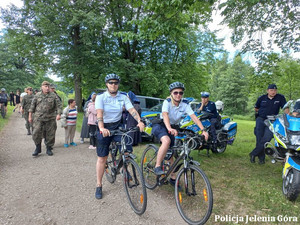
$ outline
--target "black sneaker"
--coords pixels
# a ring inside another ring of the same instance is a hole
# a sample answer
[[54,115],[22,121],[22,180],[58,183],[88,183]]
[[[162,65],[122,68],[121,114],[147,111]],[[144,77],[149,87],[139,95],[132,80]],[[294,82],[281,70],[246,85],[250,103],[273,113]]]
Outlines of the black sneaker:
[[255,163],[255,156],[250,153],[249,154],[250,158],[250,162],[253,163]]
[[[170,177],[169,182],[175,189],[176,180],[171,178]],[[182,191],[182,188],[179,184],[178,187],[178,191]]]
[[97,186],[95,195],[96,199],[102,199],[102,187],[98,187]]
[[155,167],[154,169],[154,173],[158,176],[165,174],[164,173],[164,171],[160,168],[162,167]]

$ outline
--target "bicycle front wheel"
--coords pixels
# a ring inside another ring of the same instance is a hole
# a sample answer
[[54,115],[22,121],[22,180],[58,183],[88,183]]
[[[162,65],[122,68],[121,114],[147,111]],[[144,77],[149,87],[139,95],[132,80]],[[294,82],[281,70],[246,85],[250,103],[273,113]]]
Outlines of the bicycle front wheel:
[[130,205],[136,214],[140,215],[144,213],[146,209],[147,203],[147,197],[145,183],[142,172],[140,168],[136,162],[132,159],[128,158],[124,164],[123,167],[123,183],[126,194]]
[[157,154],[158,150],[155,146],[151,145],[149,145],[144,151],[142,156],[141,163],[141,168],[143,172],[143,175],[145,180],[145,184],[147,188],[152,190],[153,189],[157,186],[157,177],[154,172],[154,170],[157,158]]
[[190,224],[195,225],[201,225],[206,223],[210,216],[212,212],[213,204],[213,195],[211,186],[209,181],[207,177],[203,171],[198,167],[191,164],[189,168],[182,168],[179,172],[177,176],[176,180],[175,191],[175,199],[177,208],[180,214],[185,221]]

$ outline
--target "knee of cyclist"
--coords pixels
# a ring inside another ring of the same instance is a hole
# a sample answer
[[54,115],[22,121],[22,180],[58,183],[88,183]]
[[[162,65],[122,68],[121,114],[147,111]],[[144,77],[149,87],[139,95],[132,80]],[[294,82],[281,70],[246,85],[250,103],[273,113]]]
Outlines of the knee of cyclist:
[[170,145],[171,141],[169,137],[167,136],[163,136],[161,139],[162,145]]
[[107,163],[106,162],[107,157],[98,157],[98,163],[103,164]]

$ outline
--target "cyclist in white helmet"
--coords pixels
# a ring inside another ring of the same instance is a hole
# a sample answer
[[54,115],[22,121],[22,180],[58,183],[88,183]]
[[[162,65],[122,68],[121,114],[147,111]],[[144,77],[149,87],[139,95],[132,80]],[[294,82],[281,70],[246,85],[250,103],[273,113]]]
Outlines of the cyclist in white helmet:
[[[170,96],[163,102],[162,111],[162,119],[157,121],[153,123],[152,133],[161,141],[161,145],[158,152],[156,165],[154,171],[156,175],[163,175],[164,173],[161,167],[161,163],[166,155],[167,152],[170,146],[173,147],[175,138],[178,134],[177,130],[175,129],[179,124],[184,114],[188,114],[198,127],[202,130],[204,130],[204,127],[201,122],[196,116],[187,101],[183,99],[183,96],[185,88],[183,83],[179,82],[175,82],[169,85]],[[170,183],[171,185],[175,186],[175,180],[176,176],[174,172],[171,174]],[[203,136],[204,134],[206,141],[208,138],[208,133],[205,131],[203,131]],[[173,159],[171,158],[170,162],[173,163]]]

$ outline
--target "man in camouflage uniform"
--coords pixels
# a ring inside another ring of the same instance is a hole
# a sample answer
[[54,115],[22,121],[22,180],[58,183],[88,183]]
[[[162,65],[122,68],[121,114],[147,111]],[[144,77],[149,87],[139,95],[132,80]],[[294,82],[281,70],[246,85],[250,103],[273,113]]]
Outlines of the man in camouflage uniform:
[[29,123],[28,119],[30,106],[31,106],[31,103],[34,97],[33,93],[33,89],[30,87],[28,87],[27,90],[27,95],[25,95],[21,103],[22,109],[22,113],[24,116],[24,120],[25,118],[26,123],[25,125],[28,132],[27,135],[31,135],[32,125],[32,123]]
[[[50,83],[47,81],[43,81],[41,88],[41,92],[38,92],[34,97],[32,101],[31,106],[29,110],[29,122],[33,122],[33,133],[32,137],[34,142],[35,142],[36,148],[32,155],[37,156],[41,151],[41,146],[42,138],[45,137],[45,144],[47,149],[46,153],[50,156],[53,155],[52,151],[55,140],[55,132],[57,127],[56,120],[60,120],[62,109],[60,105],[59,101],[55,94],[51,92],[49,87]],[[32,120],[32,115],[34,112],[34,120]]]

